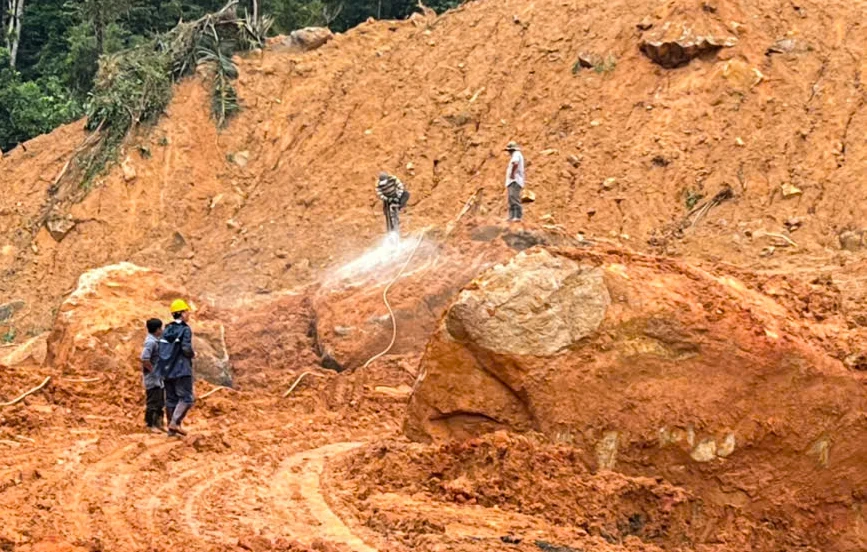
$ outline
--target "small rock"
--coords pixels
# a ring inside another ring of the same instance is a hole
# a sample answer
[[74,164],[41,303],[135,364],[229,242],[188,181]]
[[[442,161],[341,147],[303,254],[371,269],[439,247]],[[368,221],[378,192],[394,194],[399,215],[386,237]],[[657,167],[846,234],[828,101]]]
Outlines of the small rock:
[[647,31],[653,27],[653,21],[650,16],[645,16],[640,22],[636,24],[637,28],[642,31]]
[[739,137],[738,136],[735,140],[736,145],[740,147],[746,146],[745,145],[745,143],[743,139]]
[[535,193],[529,190],[523,189],[521,196],[521,203],[533,203],[536,199]]
[[238,167],[244,168],[248,165],[249,161],[249,157],[250,155],[249,151],[243,151],[235,153],[232,157],[234,162]]
[[582,68],[593,68],[603,63],[603,58],[599,55],[594,53],[586,52],[581,52],[578,56],[578,66]]
[[803,220],[797,217],[793,217],[786,220],[784,224],[789,232],[793,232],[798,229],[803,225]]
[[730,456],[734,452],[736,445],[736,439],[734,433],[728,433],[724,438],[717,448],[716,455],[723,458]]
[[185,237],[179,232],[175,231],[170,238],[168,238],[164,241],[163,250],[176,254],[181,252],[187,245],[187,241]]
[[708,462],[717,457],[717,446],[715,441],[711,439],[703,441],[696,446],[690,455],[692,459],[698,462]]
[[414,165],[412,162],[408,162],[406,166],[406,170],[409,171],[415,170],[414,169]]
[[59,242],[75,227],[76,223],[68,218],[55,218],[46,222],[46,226],[52,238],[57,242]]
[[594,120],[590,122],[590,126],[593,127],[597,127],[601,125],[600,121],[596,120]]
[[233,230],[239,230],[241,227],[240,223],[233,219],[228,219],[226,222],[227,227]]
[[125,182],[131,182],[136,179],[137,175],[136,171],[132,164],[130,157],[127,156],[125,160],[122,162],[121,166]]
[[14,315],[17,312],[24,308],[26,304],[25,302],[20,300],[16,300],[0,305],[0,322],[5,322],[11,319]]
[[781,190],[783,198],[789,198],[801,195],[803,193],[801,189],[789,183],[785,183],[781,185]]
[[581,162],[581,161],[577,155],[571,154],[573,155],[569,155],[566,159],[572,166],[576,168],[580,166]]
[[294,267],[295,267],[300,270],[307,270],[310,268],[311,264],[309,260],[310,259],[304,258],[295,263]]
[[355,327],[343,326],[334,326],[333,330],[335,334],[341,337],[346,337],[350,335],[354,331]]
[[848,251],[856,251],[861,249],[864,244],[864,231],[850,231],[841,232],[838,237],[841,249]]
[[858,352],[849,355],[845,358],[844,363],[848,368],[859,371],[867,371],[867,353],[863,352]]
[[609,191],[613,189],[616,184],[617,180],[617,179],[613,177],[610,177],[605,179],[602,184],[602,189]]
[[812,48],[807,44],[792,38],[786,38],[778,40],[766,50],[765,55],[770,56],[774,54],[799,53],[807,52]]
[[559,153],[559,150],[551,148],[552,149],[546,149],[541,151],[540,154],[543,155],[548,156]]
[[761,252],[759,254],[760,257],[767,257],[771,256],[775,253],[775,249],[777,249],[773,246],[768,246],[764,248],[763,248]]
[[279,250],[274,253],[276,258],[283,259],[287,258],[288,255],[286,251]]

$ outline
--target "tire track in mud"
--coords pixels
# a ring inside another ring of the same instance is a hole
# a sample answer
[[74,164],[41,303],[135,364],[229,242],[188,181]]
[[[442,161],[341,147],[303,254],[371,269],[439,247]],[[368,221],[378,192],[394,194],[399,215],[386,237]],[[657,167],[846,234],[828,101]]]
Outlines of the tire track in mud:
[[[271,488],[272,498],[275,506],[281,513],[280,519],[284,524],[287,535],[300,541],[311,541],[314,537],[337,544],[344,545],[357,552],[377,552],[376,548],[370,546],[352,532],[342,520],[329,506],[322,492],[320,480],[327,460],[360,447],[364,443],[356,442],[339,442],[294,454],[283,461],[273,476]],[[299,506],[303,506],[316,525],[311,526],[308,520],[298,519],[297,513]]]
[[[86,540],[97,533],[90,507],[84,500],[85,491],[97,488],[94,484],[100,477],[109,472],[125,457],[127,453],[139,446],[139,442],[135,442],[116,448],[96,462],[84,468],[83,472],[75,481],[72,488],[72,495],[66,509],[67,518],[71,520],[74,532],[78,538]],[[127,545],[135,546],[127,534],[122,537],[128,540]],[[63,505],[68,503],[64,500]]]
[[[85,467],[82,474],[76,480],[72,488],[72,496],[65,510],[77,537],[85,540],[97,534],[103,525],[107,533],[127,550],[142,549],[142,544],[135,537],[139,532],[125,513],[127,504],[136,500],[130,486],[136,482],[135,474],[141,471],[141,464],[151,461],[154,455],[178,444],[174,442],[151,444],[146,436],[112,450],[95,463]],[[99,500],[99,508],[105,520],[96,519],[89,505],[94,499]],[[89,501],[84,498],[86,494],[91,496]],[[135,458],[126,460],[133,453]]]
[[184,519],[193,536],[197,539],[224,544],[232,544],[232,540],[227,537],[221,532],[216,534],[223,538],[217,537],[214,533],[202,534],[202,526],[196,513],[196,507],[202,496],[205,492],[226,480],[235,476],[242,472],[243,468],[234,468],[215,477],[207,478],[203,481],[196,484],[187,491],[189,495],[184,505]]

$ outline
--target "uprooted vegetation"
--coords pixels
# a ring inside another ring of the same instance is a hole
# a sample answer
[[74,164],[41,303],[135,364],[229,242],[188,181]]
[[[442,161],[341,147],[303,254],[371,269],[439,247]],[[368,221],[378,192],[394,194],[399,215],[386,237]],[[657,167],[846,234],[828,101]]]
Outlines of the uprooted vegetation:
[[236,52],[263,46],[270,24],[270,19],[241,17],[235,11],[239,0],[232,0],[218,12],[187,23],[182,22],[170,31],[129,50],[102,57],[87,111],[88,121],[86,127],[96,135],[76,157],[71,177],[80,179],[83,186],[87,186],[115,160],[128,135],[140,124],[156,122],[171,100],[173,83],[191,74],[201,65],[206,66],[211,74],[212,116],[219,127],[225,126],[229,117],[239,110],[238,96],[232,82],[239,75],[232,57]]

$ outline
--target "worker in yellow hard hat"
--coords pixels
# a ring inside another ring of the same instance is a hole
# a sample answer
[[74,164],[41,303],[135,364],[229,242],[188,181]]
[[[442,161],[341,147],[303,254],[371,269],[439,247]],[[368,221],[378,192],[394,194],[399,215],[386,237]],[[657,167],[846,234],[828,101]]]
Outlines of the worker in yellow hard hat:
[[164,379],[166,406],[166,414],[169,421],[168,428],[168,436],[187,435],[181,427],[182,422],[194,402],[192,360],[195,356],[192,344],[192,330],[188,324],[191,309],[184,299],[176,299],[169,305],[173,320],[166,326],[160,339],[159,358],[159,372]]

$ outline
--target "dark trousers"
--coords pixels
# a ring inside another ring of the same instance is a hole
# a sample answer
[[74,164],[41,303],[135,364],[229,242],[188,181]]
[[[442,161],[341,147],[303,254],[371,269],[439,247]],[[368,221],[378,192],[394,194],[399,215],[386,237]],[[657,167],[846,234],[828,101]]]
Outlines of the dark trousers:
[[404,209],[408,202],[409,198],[409,192],[405,190],[401,197],[395,202],[383,201],[383,210],[386,221],[386,228],[387,232],[399,231],[399,211]]
[[509,219],[521,220],[523,213],[521,199],[521,195],[522,187],[515,182],[513,182],[508,185],[508,197]]
[[166,379],[164,380],[165,390],[165,407],[172,409],[177,407],[178,403],[185,403],[190,405],[194,403],[193,384],[192,376],[183,376],[185,377]]
[[164,397],[164,389],[159,387],[146,389],[146,403],[145,422],[148,427],[157,427],[161,426],[165,402]]

